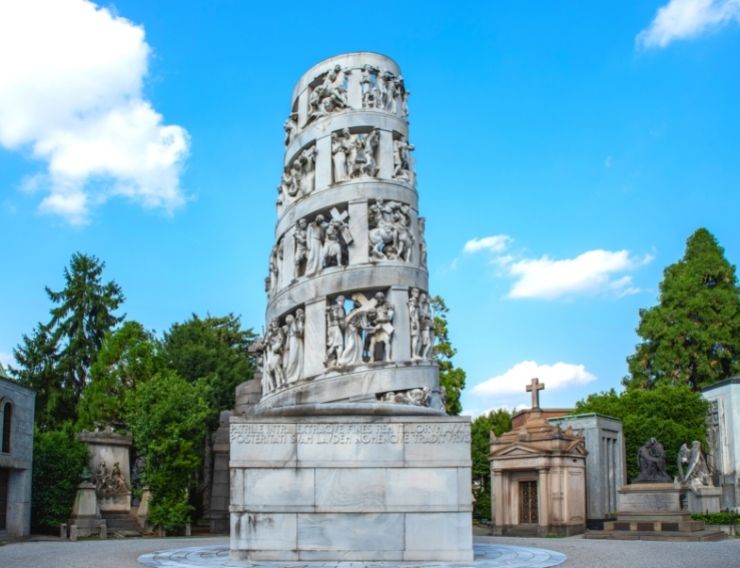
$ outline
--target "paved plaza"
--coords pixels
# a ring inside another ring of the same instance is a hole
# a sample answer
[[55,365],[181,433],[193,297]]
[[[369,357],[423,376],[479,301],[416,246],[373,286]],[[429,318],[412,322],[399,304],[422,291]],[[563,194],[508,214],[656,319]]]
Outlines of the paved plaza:
[[[730,539],[718,542],[678,543],[635,541],[593,541],[575,537],[550,539],[530,538],[475,537],[476,549],[486,555],[475,564],[489,568],[497,566],[509,568],[540,567],[557,565],[567,568],[614,568],[623,567],[638,568],[725,567],[736,566],[740,553],[740,539]],[[188,538],[105,540],[90,540],[74,542],[56,540],[8,544],[0,547],[0,567],[5,568],[142,568],[139,558],[159,561],[158,566],[170,568],[193,567],[193,555],[183,553],[181,549],[213,547],[209,555],[201,555],[201,566],[239,566],[239,564],[219,564],[219,552],[228,548],[228,539],[224,537],[209,538]],[[312,566],[305,562],[284,564],[293,568]],[[362,563],[347,563],[340,565],[355,568],[367,565]],[[189,557],[190,564],[179,563],[173,559]],[[181,550],[177,553],[152,554],[152,552]],[[228,556],[222,553],[220,559],[225,562]]]

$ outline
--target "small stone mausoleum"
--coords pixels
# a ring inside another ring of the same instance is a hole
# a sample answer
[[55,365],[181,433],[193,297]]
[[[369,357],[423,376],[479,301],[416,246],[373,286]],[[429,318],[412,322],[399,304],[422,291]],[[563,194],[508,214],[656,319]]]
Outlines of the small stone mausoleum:
[[527,389],[532,391],[532,410],[526,423],[522,426],[498,437],[491,434],[490,453],[492,488],[492,509],[493,535],[534,535],[543,536],[548,534],[569,535],[581,533],[586,529],[586,450],[584,438],[570,428],[563,430],[558,426],[548,423],[540,412],[538,390],[545,388],[536,378]]

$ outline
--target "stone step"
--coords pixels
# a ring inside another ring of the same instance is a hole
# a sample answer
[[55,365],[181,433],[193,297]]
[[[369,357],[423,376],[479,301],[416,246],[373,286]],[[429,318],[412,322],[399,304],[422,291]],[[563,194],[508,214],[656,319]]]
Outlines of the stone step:
[[672,521],[660,520],[624,520],[620,519],[616,521],[609,521],[604,523],[604,530],[617,531],[643,531],[666,532],[695,532],[703,530],[705,526],[703,521],[689,520]]
[[583,538],[588,539],[636,540],[655,541],[690,542],[723,540],[726,536],[723,532],[712,529],[704,529],[700,531],[685,532],[649,531],[631,531],[617,530],[587,531],[583,534]]

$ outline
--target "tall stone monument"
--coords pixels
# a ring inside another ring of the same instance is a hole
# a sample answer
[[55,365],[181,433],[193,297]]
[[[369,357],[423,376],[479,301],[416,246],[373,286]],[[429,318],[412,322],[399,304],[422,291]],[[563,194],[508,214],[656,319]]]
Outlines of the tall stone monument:
[[277,222],[267,281],[266,333],[261,342],[261,396],[256,404],[243,404],[244,414],[232,416],[230,430],[231,510],[231,551],[234,558],[254,560],[425,560],[470,561],[472,554],[469,419],[445,415],[437,367],[432,357],[433,317],[430,309],[423,218],[419,217],[415,175],[412,164],[407,115],[407,92],[398,65],[384,55],[362,52],[337,56],[319,63],[302,76],[293,92],[290,115],[285,124],[285,159],[277,200]]

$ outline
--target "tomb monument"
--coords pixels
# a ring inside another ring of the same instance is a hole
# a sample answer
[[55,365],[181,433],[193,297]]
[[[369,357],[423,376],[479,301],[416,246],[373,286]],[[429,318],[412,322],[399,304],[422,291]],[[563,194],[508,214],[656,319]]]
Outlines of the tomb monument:
[[285,155],[276,201],[277,217],[274,244],[268,258],[266,331],[259,343],[260,372],[251,388],[237,388],[237,411],[230,421],[230,545],[232,558],[251,560],[472,561],[470,419],[446,415],[433,354],[433,316],[430,306],[424,219],[420,216],[408,121],[408,94],[398,64],[381,54],[362,52],[336,56],[316,64],[300,78],[293,92],[289,116],[285,123]]

